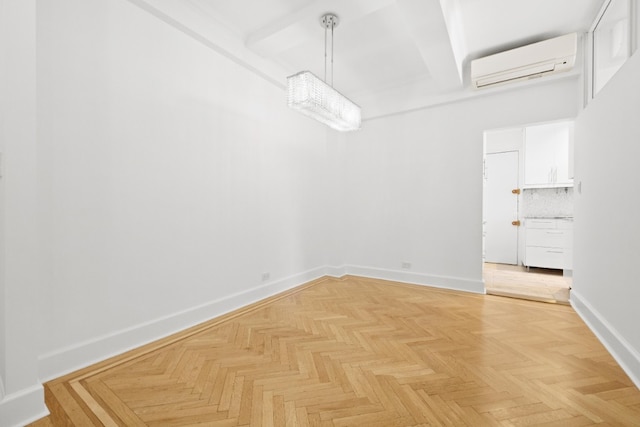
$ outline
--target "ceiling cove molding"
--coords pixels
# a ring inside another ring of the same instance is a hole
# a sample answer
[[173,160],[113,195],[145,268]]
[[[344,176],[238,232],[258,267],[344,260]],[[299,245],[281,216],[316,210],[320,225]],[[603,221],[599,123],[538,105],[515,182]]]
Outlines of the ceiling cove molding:
[[518,90],[535,85],[543,85],[552,84],[562,80],[578,80],[582,77],[580,71],[574,69],[573,71],[562,74],[546,77],[544,80],[536,79],[515,83],[511,85],[498,87],[482,91],[463,90],[438,96],[430,97],[428,101],[414,105],[408,105],[396,108],[393,105],[388,112],[385,111],[375,112],[370,116],[362,118],[362,123],[366,122],[396,116],[407,114],[423,110],[439,107],[448,104],[467,101],[473,99],[500,94],[504,92]]

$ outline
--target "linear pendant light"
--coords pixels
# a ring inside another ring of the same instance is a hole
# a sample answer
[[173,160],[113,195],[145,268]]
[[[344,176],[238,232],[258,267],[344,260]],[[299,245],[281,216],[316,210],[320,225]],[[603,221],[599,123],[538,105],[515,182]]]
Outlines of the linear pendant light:
[[[333,88],[333,33],[339,22],[338,17],[334,14],[325,14],[321,19],[321,24],[325,29],[325,79],[322,80],[309,71],[302,71],[287,77],[287,102],[289,107],[317,120],[338,131],[349,131],[361,129],[361,108]],[[327,31],[331,29],[331,86],[326,81],[327,59]]]

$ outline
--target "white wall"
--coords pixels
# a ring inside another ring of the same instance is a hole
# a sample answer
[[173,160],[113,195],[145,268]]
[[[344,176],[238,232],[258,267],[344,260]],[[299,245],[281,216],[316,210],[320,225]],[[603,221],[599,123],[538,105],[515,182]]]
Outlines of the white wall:
[[[325,215],[327,187],[325,174],[329,144],[327,128],[287,109],[284,91],[126,1],[66,0],[38,3],[38,153],[41,159],[39,192],[43,278],[41,300],[42,319],[38,335],[41,376],[44,380],[174,331],[325,274],[329,220]],[[270,272],[270,279],[262,281],[263,272]]]
[[[366,275],[480,292],[485,292],[482,280],[482,181],[483,131],[576,116],[579,84],[577,79],[565,79],[509,91],[488,91],[481,97],[405,114],[365,122],[362,130],[350,136],[345,149],[345,212],[348,212],[345,239],[345,263],[349,272]],[[402,261],[411,262],[411,269],[401,269]]]
[[[4,250],[3,267],[10,261],[14,269],[2,275],[2,377],[7,395],[0,405],[2,424],[22,415],[6,397],[30,393],[30,416],[39,415],[42,381],[327,273],[354,273],[482,292],[481,253],[482,191],[482,131],[575,116],[579,83],[577,79],[559,80],[508,91],[487,92],[479,98],[366,122],[361,132],[338,137],[321,125],[286,109],[283,90],[124,0],[63,0],[37,3],[37,104],[32,95],[35,77],[19,66],[35,67],[33,58],[1,67],[13,74],[13,96],[0,101],[3,114],[19,94],[27,94],[25,122],[17,120],[13,129],[22,139],[2,140],[7,176],[16,173],[20,181],[2,181]],[[4,12],[1,28],[19,32],[22,38],[0,43],[4,51],[34,54],[34,39],[28,34],[36,24],[33,0],[0,0],[1,6],[21,7],[12,27]],[[31,133],[37,106],[37,139]],[[413,263],[411,270],[401,270],[401,261]],[[263,272],[270,272],[270,280],[262,281]]]
[[573,305],[614,355],[636,384],[640,387],[640,334],[638,330],[640,290],[636,265],[640,256],[640,225],[637,219],[638,160],[640,156],[640,122],[637,117],[640,110],[640,55],[636,53],[606,85],[579,116],[575,126],[575,221],[574,280],[571,298]]
[[33,303],[37,294],[38,277],[37,254],[37,200],[36,196],[37,176],[36,135],[35,129],[36,113],[35,73],[36,69],[36,43],[35,0],[0,0],[0,151],[2,155],[0,186],[0,425],[12,425],[35,419],[46,414],[43,389],[37,377],[37,344],[34,340],[37,308]]

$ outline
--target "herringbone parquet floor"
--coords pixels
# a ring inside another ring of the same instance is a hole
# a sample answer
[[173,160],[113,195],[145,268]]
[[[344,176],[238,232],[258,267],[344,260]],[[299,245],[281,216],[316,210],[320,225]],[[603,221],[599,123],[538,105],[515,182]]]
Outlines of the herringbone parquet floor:
[[177,335],[45,384],[52,425],[249,426],[486,426],[555,425],[562,426],[615,425],[640,426],[640,393],[570,307],[463,293],[354,277],[322,279],[217,319]]

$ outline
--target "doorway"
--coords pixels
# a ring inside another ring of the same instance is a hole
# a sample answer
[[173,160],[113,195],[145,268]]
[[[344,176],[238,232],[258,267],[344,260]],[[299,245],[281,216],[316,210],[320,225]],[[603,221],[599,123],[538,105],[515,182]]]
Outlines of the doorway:
[[[527,127],[486,131],[484,135],[483,202],[483,276],[486,293],[491,294],[547,302],[568,303],[572,277],[563,275],[563,270],[559,269],[526,267],[526,231],[524,226],[532,217],[538,216],[540,207],[558,209],[558,213],[567,214],[564,204],[566,191],[554,189],[532,188],[525,186],[525,144]],[[530,156],[529,163],[536,157]],[[556,209],[551,214],[556,215]]]

